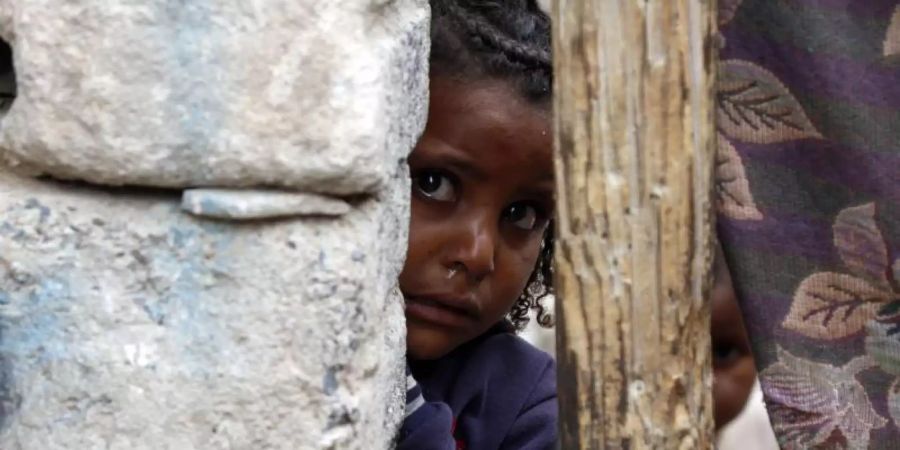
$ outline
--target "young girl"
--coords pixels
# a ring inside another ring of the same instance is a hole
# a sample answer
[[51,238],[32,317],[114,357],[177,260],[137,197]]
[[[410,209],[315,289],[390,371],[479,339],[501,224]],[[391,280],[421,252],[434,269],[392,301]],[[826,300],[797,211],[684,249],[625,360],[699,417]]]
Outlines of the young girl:
[[406,418],[400,432],[398,449],[546,449],[555,447],[557,414],[555,364],[551,358],[513,334],[527,323],[529,310],[537,310],[539,323],[550,325],[540,301],[549,291],[552,244],[550,226],[554,205],[551,117],[550,21],[533,0],[433,0],[430,107],[426,130],[409,158],[412,176],[412,198],[409,252],[399,282],[406,301],[409,369]]

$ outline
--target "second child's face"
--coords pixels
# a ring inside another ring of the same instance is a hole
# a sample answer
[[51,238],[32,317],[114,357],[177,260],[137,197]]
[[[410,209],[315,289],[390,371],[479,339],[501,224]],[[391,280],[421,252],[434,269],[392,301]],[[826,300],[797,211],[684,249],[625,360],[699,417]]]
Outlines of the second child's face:
[[507,85],[498,81],[463,83],[432,77],[428,123],[423,135],[409,158],[412,177],[412,200],[408,256],[399,281],[406,303],[408,354],[415,359],[435,359],[483,333],[504,318],[523,291],[537,261],[545,229],[554,211],[552,136],[548,111],[530,104]]
[[715,425],[717,430],[735,418],[741,411],[746,403],[756,379],[756,373],[750,344],[730,275],[721,250],[717,249],[715,269],[715,282],[711,291],[711,333],[713,348],[713,362],[714,378],[713,389]]

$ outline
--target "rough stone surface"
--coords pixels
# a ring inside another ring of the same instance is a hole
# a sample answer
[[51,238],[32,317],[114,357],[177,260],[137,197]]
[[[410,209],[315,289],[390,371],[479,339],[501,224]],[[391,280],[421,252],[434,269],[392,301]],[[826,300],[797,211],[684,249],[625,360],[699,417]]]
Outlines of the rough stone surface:
[[0,36],[13,46],[18,94],[9,112],[0,111],[0,449],[174,449],[389,449],[403,413],[404,314],[395,283],[406,248],[410,180],[403,160],[424,126],[427,103],[427,2],[423,0],[282,0],[102,1],[0,0]]
[[427,2],[423,0],[248,0],[221,0],[113,2],[102,0],[0,0],[0,36],[13,46],[19,95],[0,127],[0,157],[10,165],[64,179],[79,179],[101,184],[183,187],[281,186],[334,194],[374,193],[388,181],[398,161],[414,143],[424,119],[427,72]]
[[388,449],[402,411],[401,387],[404,344],[401,301],[391,294],[402,258],[408,198],[402,186],[386,198],[363,202],[342,218],[233,223],[196,218],[180,210],[180,197],[167,193],[112,193],[24,178],[0,172],[0,411],[0,449]]

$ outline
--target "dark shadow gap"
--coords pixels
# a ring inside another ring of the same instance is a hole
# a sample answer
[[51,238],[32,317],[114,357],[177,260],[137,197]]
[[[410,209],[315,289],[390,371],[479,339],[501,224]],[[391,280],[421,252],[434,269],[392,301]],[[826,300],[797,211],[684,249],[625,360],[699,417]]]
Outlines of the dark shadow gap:
[[0,111],[5,111],[11,106],[17,94],[16,83],[16,79],[13,61],[13,51],[7,42],[0,40]]

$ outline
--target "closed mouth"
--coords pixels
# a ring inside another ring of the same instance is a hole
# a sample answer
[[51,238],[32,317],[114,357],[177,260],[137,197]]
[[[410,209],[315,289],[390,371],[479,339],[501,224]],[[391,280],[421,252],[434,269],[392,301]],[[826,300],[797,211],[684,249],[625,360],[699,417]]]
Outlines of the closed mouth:
[[406,296],[406,313],[408,318],[414,320],[452,328],[461,328],[468,327],[477,321],[474,304],[466,299],[437,298],[428,296]]

